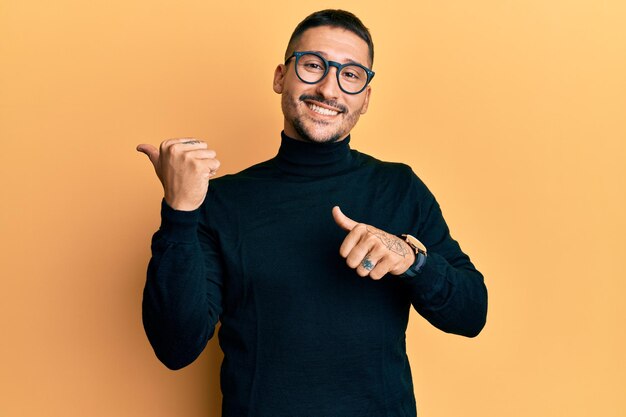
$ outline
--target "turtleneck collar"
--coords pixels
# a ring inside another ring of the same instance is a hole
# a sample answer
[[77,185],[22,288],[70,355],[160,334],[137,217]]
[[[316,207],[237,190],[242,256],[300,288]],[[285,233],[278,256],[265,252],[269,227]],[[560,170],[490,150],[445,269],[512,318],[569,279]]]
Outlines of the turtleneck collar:
[[317,143],[300,141],[287,136],[283,131],[281,134],[281,145],[277,155],[274,159],[278,168],[288,173],[301,176],[318,177],[330,176],[346,170],[351,166],[353,159],[349,144],[350,140],[350,135],[341,141],[328,143]]

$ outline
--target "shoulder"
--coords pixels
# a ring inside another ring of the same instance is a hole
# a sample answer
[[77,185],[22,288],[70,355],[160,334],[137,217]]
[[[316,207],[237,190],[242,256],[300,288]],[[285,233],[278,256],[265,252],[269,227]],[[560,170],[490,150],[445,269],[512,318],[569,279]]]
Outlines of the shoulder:
[[428,189],[422,179],[417,175],[412,167],[402,162],[384,161],[367,154],[354,150],[355,158],[359,158],[361,166],[371,170],[375,175],[379,176],[382,180],[390,182],[399,183],[399,185],[405,186],[407,190],[412,189],[420,193],[428,192]]
[[244,184],[248,182],[261,180],[274,177],[276,170],[272,159],[258,163],[235,173],[227,174],[217,177],[211,180],[211,184],[220,187],[227,186],[227,187],[239,184]]
[[269,193],[272,193],[277,184],[281,182],[280,172],[276,167],[273,158],[272,159],[253,165],[238,172],[226,174],[212,179],[209,182],[207,197],[206,201],[214,204],[223,203],[228,205],[245,203],[246,204]]

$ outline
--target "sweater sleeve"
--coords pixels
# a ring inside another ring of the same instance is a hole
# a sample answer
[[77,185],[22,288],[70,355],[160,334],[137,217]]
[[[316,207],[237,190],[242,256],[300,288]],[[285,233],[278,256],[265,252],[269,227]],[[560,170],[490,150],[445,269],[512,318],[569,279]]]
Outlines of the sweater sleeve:
[[420,219],[415,236],[425,245],[428,251],[427,260],[415,277],[401,277],[402,281],[408,286],[412,304],[418,313],[440,330],[450,333],[471,337],[477,336],[485,325],[487,310],[487,292],[483,277],[450,234],[449,229],[444,219],[439,205],[428,189],[419,180],[418,182],[423,188],[420,193],[418,209],[419,213],[416,217]]
[[216,324],[222,311],[222,268],[215,237],[210,232],[202,220],[202,208],[189,212],[177,211],[171,208],[163,200],[161,210],[161,226],[152,239],[152,257],[148,265],[147,278],[143,294],[142,313],[144,328],[157,357],[170,369],[179,369],[185,367],[197,358],[213,335]]

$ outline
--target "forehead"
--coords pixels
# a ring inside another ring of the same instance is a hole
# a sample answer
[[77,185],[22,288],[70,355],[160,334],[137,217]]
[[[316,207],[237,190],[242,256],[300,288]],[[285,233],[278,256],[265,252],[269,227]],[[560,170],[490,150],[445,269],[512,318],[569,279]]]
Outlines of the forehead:
[[356,34],[345,29],[341,28],[326,26],[321,26],[305,30],[294,46],[296,51],[317,51],[323,53],[327,59],[337,61],[341,63],[348,62],[356,62],[368,66],[369,64],[369,51],[367,43]]

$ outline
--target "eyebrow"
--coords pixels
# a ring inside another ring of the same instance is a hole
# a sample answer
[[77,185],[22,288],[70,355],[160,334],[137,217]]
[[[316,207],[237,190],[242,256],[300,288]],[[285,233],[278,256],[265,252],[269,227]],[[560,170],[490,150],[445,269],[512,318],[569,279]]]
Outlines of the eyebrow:
[[[365,67],[367,67],[367,66],[357,61],[350,59],[348,61],[343,64],[356,64],[361,65]],[[328,60],[328,56],[325,52],[316,50],[308,51],[317,53],[321,55]]]

